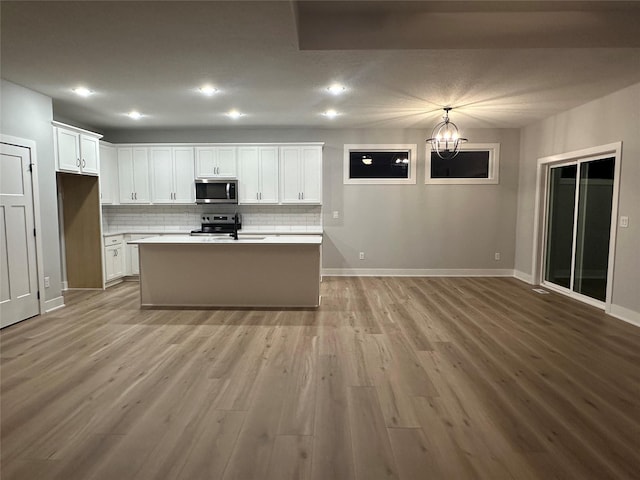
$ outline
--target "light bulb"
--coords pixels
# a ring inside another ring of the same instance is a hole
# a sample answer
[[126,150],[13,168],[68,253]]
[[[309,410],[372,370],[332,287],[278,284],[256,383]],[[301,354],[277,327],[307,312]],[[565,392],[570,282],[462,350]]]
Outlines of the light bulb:
[[326,90],[330,93],[334,95],[338,95],[344,92],[346,89],[345,87],[339,84],[335,83],[328,87],[327,88]]
[[218,92],[218,89],[210,85],[205,85],[201,87],[200,86],[199,90],[201,93],[207,96],[211,96]]
[[136,111],[131,111],[131,112],[127,114],[131,119],[137,120],[141,118],[142,116],[142,114]]
[[87,97],[93,94],[94,92],[85,87],[80,86],[72,90],[72,91],[78,95],[82,97]]

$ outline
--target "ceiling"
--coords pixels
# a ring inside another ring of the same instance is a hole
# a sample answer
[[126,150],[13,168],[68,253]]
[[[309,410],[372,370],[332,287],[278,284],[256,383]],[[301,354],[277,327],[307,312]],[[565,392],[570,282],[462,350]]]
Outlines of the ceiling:
[[[640,81],[640,2],[630,1],[353,1],[195,1],[75,1],[1,1],[1,77],[52,97],[55,116],[103,131],[122,128],[215,128],[228,126],[362,128],[430,128],[441,115],[443,106],[454,106],[451,118],[464,128],[520,127]],[[82,84],[95,92],[89,98],[80,98],[70,90]],[[347,86],[340,96],[330,95],[325,88],[336,81]],[[209,83],[220,90],[209,98],[198,92],[198,86]],[[134,109],[145,115],[134,121],[124,114]],[[224,114],[234,108],[245,114],[234,120]],[[330,108],[341,114],[332,120],[320,114]]]

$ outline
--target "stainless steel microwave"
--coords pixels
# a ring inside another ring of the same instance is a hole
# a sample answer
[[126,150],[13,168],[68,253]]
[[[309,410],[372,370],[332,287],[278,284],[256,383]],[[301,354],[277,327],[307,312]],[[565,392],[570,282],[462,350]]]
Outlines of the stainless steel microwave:
[[237,179],[207,178],[197,178],[195,182],[196,204],[210,204],[214,203],[221,204],[238,204],[238,190]]

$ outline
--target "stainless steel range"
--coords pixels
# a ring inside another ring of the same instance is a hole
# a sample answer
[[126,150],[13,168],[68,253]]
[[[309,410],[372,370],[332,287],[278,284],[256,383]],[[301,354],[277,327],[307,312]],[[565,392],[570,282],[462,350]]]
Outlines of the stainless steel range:
[[201,225],[201,229],[192,231],[190,235],[223,236],[229,236],[237,240],[238,238],[238,232],[241,228],[241,217],[239,213],[233,214],[206,214],[202,216],[203,223]]

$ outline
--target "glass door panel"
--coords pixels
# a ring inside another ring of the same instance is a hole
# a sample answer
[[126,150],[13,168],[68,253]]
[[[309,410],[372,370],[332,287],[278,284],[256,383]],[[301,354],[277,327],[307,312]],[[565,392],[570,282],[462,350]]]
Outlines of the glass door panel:
[[605,301],[607,280],[612,207],[615,158],[607,158],[581,163],[580,168],[580,178],[576,238],[576,253],[573,288],[574,291],[598,300]]
[[573,237],[577,166],[576,164],[550,168],[547,226],[545,270],[544,280],[571,289],[571,280],[573,249]]

